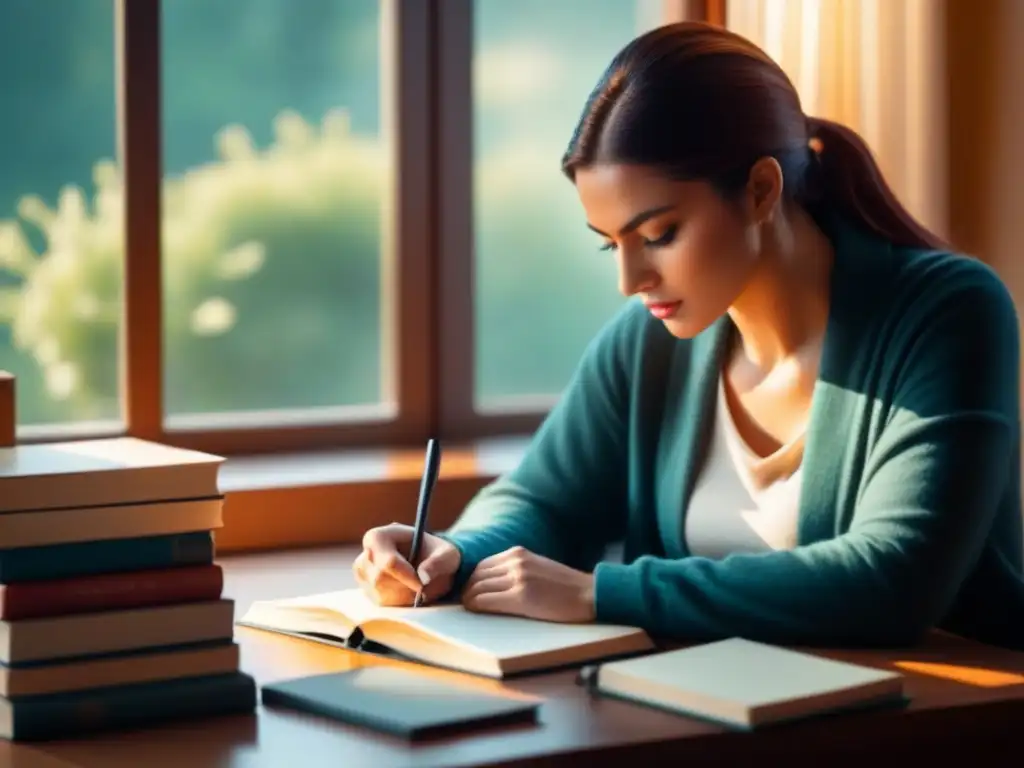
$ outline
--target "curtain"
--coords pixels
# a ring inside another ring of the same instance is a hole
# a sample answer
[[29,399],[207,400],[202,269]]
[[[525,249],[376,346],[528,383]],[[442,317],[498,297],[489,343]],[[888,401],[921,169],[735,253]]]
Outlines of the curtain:
[[726,26],[759,45],[783,67],[798,90],[806,114],[838,121],[854,129],[867,141],[889,183],[908,210],[939,235],[948,236],[946,102],[944,40],[944,0],[729,0],[726,5]]

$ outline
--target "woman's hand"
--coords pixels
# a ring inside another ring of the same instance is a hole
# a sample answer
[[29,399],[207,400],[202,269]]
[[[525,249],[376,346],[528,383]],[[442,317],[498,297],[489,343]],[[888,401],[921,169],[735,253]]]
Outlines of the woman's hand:
[[575,570],[565,565],[533,553],[521,547],[515,547],[480,561],[462,592],[462,602],[467,609],[480,612],[511,614],[542,620],[570,623],[591,622],[595,617],[594,594],[594,578],[592,574]]
[[376,604],[386,606],[412,606],[418,590],[423,589],[424,602],[428,603],[445,595],[450,589],[461,560],[460,552],[450,542],[430,534],[425,534],[422,541],[419,567],[414,569],[403,553],[409,553],[413,536],[413,528],[407,525],[393,524],[368,530],[363,539],[363,550],[353,563],[353,570],[357,583]]

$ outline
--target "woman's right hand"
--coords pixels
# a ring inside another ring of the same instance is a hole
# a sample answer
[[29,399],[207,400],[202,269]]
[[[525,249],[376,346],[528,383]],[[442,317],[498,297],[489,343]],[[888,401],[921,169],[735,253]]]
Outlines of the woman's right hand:
[[445,539],[425,533],[421,545],[419,568],[414,569],[405,557],[410,551],[413,534],[412,526],[397,523],[371,529],[363,537],[363,548],[353,565],[355,579],[364,592],[379,606],[412,606],[418,590],[423,589],[424,604],[436,600],[449,592],[461,560],[460,551]]

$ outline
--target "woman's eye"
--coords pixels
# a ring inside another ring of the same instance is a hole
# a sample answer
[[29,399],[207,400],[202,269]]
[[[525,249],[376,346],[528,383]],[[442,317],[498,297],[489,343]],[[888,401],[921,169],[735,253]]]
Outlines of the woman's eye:
[[[678,225],[673,225],[666,230],[661,236],[655,239],[643,239],[644,247],[651,247],[655,248],[667,246],[673,242],[678,232]],[[615,241],[607,240],[601,243],[598,250],[605,251],[611,251],[617,248]]]
[[678,231],[678,225],[673,225],[666,230],[665,233],[656,239],[652,240],[645,240],[645,245],[648,247],[663,247],[669,245],[675,238]]

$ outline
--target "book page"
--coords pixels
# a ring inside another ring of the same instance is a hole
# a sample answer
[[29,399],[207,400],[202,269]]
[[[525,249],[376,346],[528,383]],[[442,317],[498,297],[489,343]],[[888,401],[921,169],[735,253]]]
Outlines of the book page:
[[315,633],[345,640],[358,622],[337,606],[330,605],[329,594],[287,599],[255,601],[238,622],[238,624],[289,633]]
[[430,613],[460,611],[462,606],[454,605],[424,606],[417,609],[409,607],[390,607],[377,605],[360,589],[356,588],[298,598],[288,601],[289,604],[331,610],[345,615],[356,624],[361,624],[371,619],[393,619],[398,620],[413,619],[418,615]]
[[637,634],[638,629],[612,625],[555,623],[502,615],[474,613],[466,610],[459,604],[402,608],[377,606],[359,588],[284,600],[274,602],[281,615],[295,614],[289,622],[330,621],[333,613],[335,623],[341,624],[347,618],[352,625],[364,625],[377,620],[391,620],[414,626],[452,645],[479,651],[499,659],[513,658],[601,642]]
[[412,623],[452,644],[474,649],[499,659],[509,659],[521,656],[528,656],[607,641],[638,634],[638,629],[613,625],[556,623],[503,615],[476,613],[461,609],[420,614],[422,607],[414,617],[405,617]]
[[637,633],[634,628],[607,625],[554,623],[503,615],[476,613],[466,610],[458,604],[409,608],[378,607],[358,589],[318,596],[316,605],[343,612],[362,625],[374,620],[396,620],[419,628],[451,644],[479,651],[499,659],[540,653],[618,638]]

